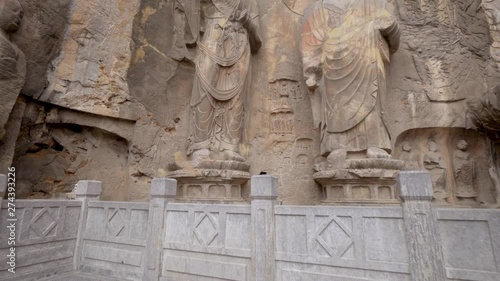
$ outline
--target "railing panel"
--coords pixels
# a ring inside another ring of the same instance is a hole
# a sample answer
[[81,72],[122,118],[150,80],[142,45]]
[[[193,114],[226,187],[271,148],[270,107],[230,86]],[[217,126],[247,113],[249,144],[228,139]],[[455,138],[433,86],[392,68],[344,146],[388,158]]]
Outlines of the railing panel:
[[[15,204],[17,221],[8,221],[11,217],[8,210],[8,205],[4,201],[0,213],[0,257],[0,280],[37,280],[43,277],[55,275],[73,270],[73,262],[82,202],[66,200],[16,200]],[[15,246],[16,263],[15,274],[7,271],[10,251],[11,246]],[[15,222],[16,230],[16,245],[8,245],[8,239],[11,233],[6,226]]]
[[459,279],[462,280],[487,281],[500,280],[500,210],[464,209],[466,210],[454,209],[438,209],[438,217],[447,278],[451,280]]
[[201,278],[198,280],[249,280],[251,261],[251,211],[250,206],[220,205],[185,204],[168,204],[165,216],[165,230],[163,241],[163,249],[162,272],[160,280],[196,280],[192,278]]
[[313,207],[291,206],[275,206],[276,220],[276,257],[277,265],[276,280],[301,280],[309,278],[317,280],[409,280],[409,264],[403,225],[402,209],[398,207],[339,207],[319,206]]
[[121,202],[89,201],[87,207],[87,219],[83,226],[82,241],[82,250],[79,268],[81,271],[91,273],[127,280],[142,280],[148,224],[149,203]]

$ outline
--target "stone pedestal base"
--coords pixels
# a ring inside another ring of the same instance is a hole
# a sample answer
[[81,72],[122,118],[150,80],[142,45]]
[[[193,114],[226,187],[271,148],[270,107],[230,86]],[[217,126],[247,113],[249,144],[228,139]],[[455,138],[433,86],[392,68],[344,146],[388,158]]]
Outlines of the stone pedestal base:
[[176,201],[204,202],[227,203],[243,201],[242,194],[242,185],[250,179],[250,175],[248,171],[248,164],[236,161],[211,160],[207,160],[200,163],[195,167],[188,163],[184,163],[182,168],[168,174],[168,177],[176,179],[178,187]]
[[333,203],[366,204],[399,204],[399,197],[396,191],[396,178],[400,170],[403,165],[403,161],[387,159],[362,159],[360,160],[347,160],[348,163],[347,168],[326,170],[319,171],[312,176],[321,186],[324,198],[323,202],[328,204]]

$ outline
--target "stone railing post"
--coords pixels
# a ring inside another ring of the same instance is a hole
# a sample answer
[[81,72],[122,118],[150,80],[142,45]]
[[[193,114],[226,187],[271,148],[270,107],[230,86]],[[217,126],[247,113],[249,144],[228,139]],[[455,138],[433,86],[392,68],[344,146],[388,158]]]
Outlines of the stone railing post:
[[165,219],[164,217],[166,209],[168,203],[174,201],[177,193],[177,182],[175,179],[163,178],[154,178],[151,183],[151,188],[150,192],[151,196],[148,219],[147,240],[145,255],[144,272],[143,280],[148,281],[158,281],[160,276],[161,268],[161,262],[162,240],[165,227]]
[[432,182],[429,172],[423,171],[403,171],[399,173],[397,186],[400,191],[400,196],[404,202],[402,203],[404,224],[407,246],[409,253],[410,265],[410,269],[412,280],[425,281],[439,281],[446,280],[446,276],[441,245],[437,215],[436,211],[432,204],[433,194]]
[[251,195],[252,247],[253,280],[260,281],[270,281],[275,279],[275,206],[278,195],[278,178],[267,175],[259,175],[251,177]]
[[1,209],[3,201],[3,198],[5,194],[7,185],[7,179],[6,175],[2,174],[0,174],[0,209]]
[[81,259],[83,244],[83,238],[85,230],[85,226],[87,221],[88,211],[88,202],[90,201],[99,200],[102,190],[102,183],[99,181],[83,180],[78,182],[76,188],[75,192],[76,200],[82,201],[82,204],[79,222],[77,238],[75,251],[74,258],[74,269],[79,271],[79,267]]

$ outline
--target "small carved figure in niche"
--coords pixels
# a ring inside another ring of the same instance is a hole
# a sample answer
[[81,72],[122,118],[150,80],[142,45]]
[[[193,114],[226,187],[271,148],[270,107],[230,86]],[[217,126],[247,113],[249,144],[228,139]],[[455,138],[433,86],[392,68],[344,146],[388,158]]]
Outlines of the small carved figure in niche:
[[21,24],[24,12],[20,4],[17,0],[7,0],[5,1],[0,1],[0,139],[4,138],[5,132],[4,127],[8,120],[11,111],[24,84],[26,72],[26,61],[24,53],[10,39],[10,35],[18,30]]
[[442,157],[438,150],[438,146],[436,142],[432,140],[428,140],[428,146],[429,150],[426,154],[424,158],[424,166],[430,173],[433,184],[434,196],[435,200],[439,203],[446,203],[446,199],[449,197],[449,193],[446,190],[446,177],[447,171],[442,161]]
[[460,140],[457,144],[457,149],[453,155],[453,163],[454,173],[456,185],[456,197],[465,199],[477,197],[477,194],[474,189],[475,167],[474,161],[472,160],[470,155],[467,151],[468,143],[464,140]]
[[307,9],[302,30],[301,49],[303,65],[303,71],[307,84],[312,92],[319,87],[319,94],[313,94],[312,99],[315,122],[321,130],[321,154],[328,157],[328,162],[335,166],[347,158],[352,158],[364,152],[367,158],[390,158],[391,145],[389,134],[382,118],[382,101],[386,91],[386,70],[390,61],[390,55],[398,50],[400,33],[397,21],[386,8],[386,1],[378,0],[367,1],[353,0],[324,0],[317,2]]
[[[258,51],[261,46],[261,39],[259,33],[259,20],[256,0],[202,0],[200,4],[200,13],[195,12],[186,15],[186,17],[201,17],[200,35],[197,42],[199,48],[195,63],[196,67],[194,84],[190,104],[192,112],[190,136],[188,140],[188,155],[192,155],[193,160],[210,159],[245,161],[239,153],[243,124],[244,106],[243,101],[248,91],[250,85],[251,63],[251,53]],[[197,20],[186,20],[190,23]]]
[[410,142],[406,141],[404,141],[402,145],[402,153],[400,157],[401,159],[405,161],[404,168],[404,170],[420,170],[419,162],[417,156],[413,151],[412,153],[412,147]]

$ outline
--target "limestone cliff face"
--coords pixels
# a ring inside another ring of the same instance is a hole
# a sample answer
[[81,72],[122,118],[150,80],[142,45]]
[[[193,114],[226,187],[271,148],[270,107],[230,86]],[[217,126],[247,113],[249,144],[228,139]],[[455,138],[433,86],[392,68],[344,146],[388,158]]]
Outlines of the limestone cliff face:
[[[22,4],[26,11],[22,29],[13,39],[25,53],[28,62],[26,83],[22,92],[26,99],[16,113],[19,136],[10,156],[18,169],[26,171],[20,186],[24,195],[56,196],[70,190],[78,179],[95,179],[104,181],[104,198],[118,200],[148,199],[150,178],[166,176],[169,162],[186,157],[190,113],[189,106],[195,67],[193,59],[198,49],[196,43],[178,44],[177,36],[182,32],[175,22],[175,0],[148,1],[144,0],[67,0],[39,1],[23,0]],[[452,157],[457,142],[462,139],[479,144],[469,147],[481,167],[488,169],[493,149],[488,139],[473,131],[465,131],[467,104],[472,98],[479,98],[500,82],[496,62],[491,58],[490,49],[493,43],[487,16],[479,0],[441,1],[420,1],[390,0],[388,5],[400,24],[402,33],[400,50],[392,56],[388,77],[388,93],[383,99],[384,120],[390,134],[394,157],[403,157],[405,141],[414,141],[411,151],[422,169],[429,139],[436,141],[449,166],[448,188],[453,189]],[[250,165],[252,174],[266,172],[280,177],[280,200],[287,204],[314,204],[320,202],[321,194],[312,177],[314,164],[322,159],[319,154],[320,131],[314,126],[311,99],[303,77],[299,47],[300,31],[304,12],[315,0],[258,0],[263,46],[252,58],[252,85],[246,98],[244,141],[241,150]],[[487,175],[483,175],[484,193],[495,194],[496,185]],[[494,203],[485,196],[480,198],[488,204]]]
[[120,0],[112,1],[73,1],[71,16],[61,51],[57,57],[53,59],[47,75],[49,82],[44,91],[34,97],[38,100],[65,107],[101,115],[130,119],[134,118],[134,113],[124,108],[130,99],[130,95],[125,77],[127,73],[131,59],[131,46],[133,19],[137,13],[140,2]]

